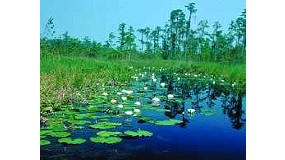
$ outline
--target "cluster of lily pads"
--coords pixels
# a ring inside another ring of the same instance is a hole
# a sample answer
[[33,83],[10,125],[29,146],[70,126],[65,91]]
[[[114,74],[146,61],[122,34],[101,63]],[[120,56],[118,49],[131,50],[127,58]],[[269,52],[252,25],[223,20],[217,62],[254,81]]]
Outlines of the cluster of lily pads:
[[[147,72],[145,71],[132,76],[134,80],[134,86],[119,86],[105,87],[93,94],[91,99],[87,101],[88,105],[80,105],[62,106],[61,110],[54,112],[47,117],[46,118],[47,122],[41,130],[41,145],[48,145],[52,143],[46,138],[50,137],[57,138],[59,143],[68,144],[81,144],[87,141],[81,137],[72,138],[72,134],[67,131],[73,131],[80,130],[87,126],[91,129],[99,130],[94,136],[89,137],[90,141],[96,143],[112,144],[121,142],[123,138],[136,138],[149,137],[153,135],[152,132],[140,129],[136,130],[123,130],[122,122],[115,122],[111,121],[112,118],[116,118],[122,120],[131,118],[132,119],[137,119],[139,123],[147,123],[154,125],[168,126],[183,123],[183,121],[171,118],[157,119],[143,115],[145,110],[151,110],[158,113],[161,112],[169,112],[167,106],[176,103],[180,105],[184,104],[184,99],[175,92],[169,93],[169,87],[189,86],[193,87],[198,78],[202,85],[224,85],[228,83],[224,80],[211,75],[210,77],[206,75],[186,73],[184,74],[173,73],[170,77],[164,76],[165,69],[160,68],[155,72]],[[217,112],[213,110],[201,110],[200,115],[212,115]],[[196,114],[195,108],[191,108],[184,111],[191,116]],[[108,129],[116,129],[121,128],[117,131],[105,131]],[[234,83],[230,86],[234,87],[237,83]],[[162,104],[165,106],[162,108]]]

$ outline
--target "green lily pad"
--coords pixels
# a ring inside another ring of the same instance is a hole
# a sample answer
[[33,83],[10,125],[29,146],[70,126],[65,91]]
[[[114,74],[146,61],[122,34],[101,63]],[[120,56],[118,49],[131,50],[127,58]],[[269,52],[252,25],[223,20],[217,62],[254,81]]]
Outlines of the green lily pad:
[[134,131],[128,130],[123,133],[126,135],[132,137],[149,137],[153,135],[153,133],[148,131],[139,129],[140,130]]
[[47,140],[40,140],[40,144],[41,146],[46,145],[52,144],[51,143],[51,142]]
[[76,116],[75,114],[75,119],[81,120],[82,119],[86,119],[87,118],[87,114],[77,114]]
[[96,134],[99,136],[105,137],[116,136],[122,134],[122,132],[115,132],[105,131],[101,131]]
[[139,133],[139,137],[149,137],[153,135],[153,133],[148,131],[139,129],[140,130],[137,130],[138,135]]
[[138,137],[139,135],[137,132],[129,130],[125,131],[124,134],[126,134],[128,136],[134,137]]
[[104,129],[115,128],[121,125],[122,125],[122,123],[110,122],[99,122],[93,125],[90,125],[91,128],[96,129]]
[[70,133],[66,132],[53,132],[49,134],[51,136],[57,138],[67,137],[71,135]]
[[53,132],[53,130],[45,130],[41,129],[40,132],[40,134],[41,136],[48,135],[48,134]]
[[72,144],[81,144],[86,142],[86,140],[81,138],[77,138],[73,139],[68,137],[69,138],[62,138],[58,140],[59,143]]
[[122,138],[118,137],[106,137],[98,136],[96,137],[90,137],[90,141],[97,143],[101,143],[112,144],[118,143],[122,141]]
[[159,125],[173,125],[183,122],[181,120],[171,119],[167,120],[162,120],[154,121],[154,124]]
[[76,125],[84,125],[92,122],[89,122],[91,121],[82,120],[75,122]]

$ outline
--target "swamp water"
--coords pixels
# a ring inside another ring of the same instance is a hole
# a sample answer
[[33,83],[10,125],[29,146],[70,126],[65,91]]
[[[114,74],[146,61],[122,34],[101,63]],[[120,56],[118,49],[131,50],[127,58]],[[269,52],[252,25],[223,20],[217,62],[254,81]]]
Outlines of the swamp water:
[[245,115],[246,101],[245,96],[236,91],[237,84],[229,83],[225,82],[222,78],[217,78],[213,76],[207,76],[191,74],[168,74],[161,72],[154,73],[150,72],[144,72],[134,77],[134,84],[130,86],[117,86],[107,87],[101,91],[85,104],[62,107],[64,108],[60,111],[56,112],[47,117],[48,121],[46,125],[41,125],[41,159],[45,160],[50,159],[66,160],[85,159],[114,160],[121,159],[127,159],[132,160],[143,159],[170,160],[174,159],[183,160],[210,160],[215,159],[224,160],[241,160],[246,159],[246,113]]

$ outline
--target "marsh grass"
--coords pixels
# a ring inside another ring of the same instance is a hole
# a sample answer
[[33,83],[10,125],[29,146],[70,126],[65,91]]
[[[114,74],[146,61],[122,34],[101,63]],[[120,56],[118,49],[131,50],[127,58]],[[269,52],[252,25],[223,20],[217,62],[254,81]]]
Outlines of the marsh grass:
[[131,76],[139,72],[143,68],[153,67],[157,68],[162,67],[169,70],[180,73],[192,72],[199,73],[204,73],[216,75],[223,75],[227,79],[233,81],[237,81],[245,83],[246,78],[245,75],[245,64],[234,65],[208,62],[198,63],[181,61],[156,59],[150,60],[115,60],[97,59],[85,57],[67,56],[41,55],[40,66],[40,75],[41,107],[51,106],[56,109],[57,108],[64,104],[69,104],[83,101],[91,97],[92,94],[96,94],[102,88],[110,85],[119,84],[128,84],[132,81]]

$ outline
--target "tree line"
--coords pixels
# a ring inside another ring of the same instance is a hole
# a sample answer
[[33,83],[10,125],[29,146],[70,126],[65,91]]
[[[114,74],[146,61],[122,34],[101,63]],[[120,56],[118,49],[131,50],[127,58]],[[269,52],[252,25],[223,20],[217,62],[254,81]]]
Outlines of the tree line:
[[[181,9],[176,9],[171,11],[168,22],[163,26],[158,26],[152,29],[148,27],[136,29],[124,23],[119,24],[117,36],[114,32],[109,33],[108,40],[104,43],[98,43],[86,37],[82,40],[70,37],[67,32],[56,38],[54,36],[55,32],[54,27],[53,18],[49,19],[45,27],[44,34],[41,38],[41,53],[73,55],[81,55],[95,57],[103,57],[119,59],[132,59],[136,57],[145,58],[155,58],[170,59],[190,61],[205,61],[218,62],[241,63],[245,63],[246,53],[246,10],[244,9],[241,14],[236,20],[232,20],[227,31],[222,31],[222,25],[217,21],[211,26],[207,20],[200,20],[196,28],[192,26],[192,19],[198,10],[195,3],[190,3],[184,7],[186,7],[188,13],[184,13]],[[135,37],[136,33],[138,33],[139,37]]]

